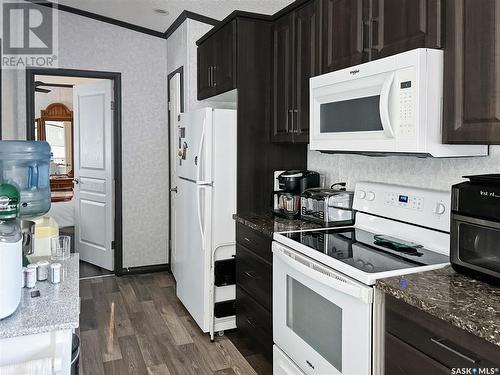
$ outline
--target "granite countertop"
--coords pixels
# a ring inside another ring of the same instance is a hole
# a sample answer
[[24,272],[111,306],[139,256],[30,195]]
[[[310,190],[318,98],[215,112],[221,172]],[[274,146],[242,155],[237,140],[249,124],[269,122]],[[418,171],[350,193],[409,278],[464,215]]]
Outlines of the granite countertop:
[[[79,258],[78,254],[72,254],[69,259],[62,262],[61,274],[62,282],[55,285],[47,281],[37,281],[35,288],[31,289],[23,288],[20,305],[12,315],[0,321],[0,339],[36,334],[60,330],[77,328],[79,325],[80,303],[79,292]],[[31,298],[31,292],[36,291],[40,291],[40,296],[35,298]]]
[[272,238],[274,233],[292,231],[321,228],[325,228],[322,226],[311,222],[300,220],[293,220],[277,217],[269,213],[264,213],[260,214],[242,214],[244,215],[237,214],[233,215],[233,219],[237,222],[247,226],[267,236]]
[[419,309],[500,347],[500,287],[496,287],[460,274],[455,272],[450,265],[442,269],[378,280],[375,286],[380,290]]

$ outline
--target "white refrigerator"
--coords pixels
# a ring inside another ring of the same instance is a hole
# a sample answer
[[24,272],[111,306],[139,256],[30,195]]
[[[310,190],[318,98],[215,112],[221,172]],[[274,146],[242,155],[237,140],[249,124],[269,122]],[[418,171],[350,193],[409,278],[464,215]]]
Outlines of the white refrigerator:
[[235,299],[235,285],[214,287],[214,261],[233,258],[235,254],[235,227],[232,216],[236,211],[236,110],[205,108],[186,114],[181,121],[179,128],[179,151],[177,159],[177,192],[175,214],[175,247],[172,258],[172,270],[177,283],[177,296],[203,331],[210,332],[212,340],[215,332],[236,328],[235,316],[214,319],[214,303]]

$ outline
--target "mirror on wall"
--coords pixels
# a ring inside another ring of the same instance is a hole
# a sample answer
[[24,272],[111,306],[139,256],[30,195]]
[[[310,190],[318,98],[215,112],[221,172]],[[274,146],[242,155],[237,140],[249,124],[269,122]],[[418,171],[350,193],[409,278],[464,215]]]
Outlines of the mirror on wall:
[[51,176],[73,177],[73,113],[63,103],[54,103],[49,105],[46,109],[41,111],[41,117],[35,120],[35,134],[36,140],[46,140],[51,146],[52,151],[51,168]]

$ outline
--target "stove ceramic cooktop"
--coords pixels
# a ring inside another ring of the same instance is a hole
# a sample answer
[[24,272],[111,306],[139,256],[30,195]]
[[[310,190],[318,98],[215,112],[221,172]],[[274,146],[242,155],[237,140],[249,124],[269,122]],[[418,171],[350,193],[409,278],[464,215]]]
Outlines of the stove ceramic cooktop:
[[419,244],[405,241],[400,239],[355,228],[338,228],[334,229],[284,233],[280,234],[284,239],[283,243],[336,269],[369,285],[374,284],[376,279],[442,267],[449,262],[450,257],[425,248]]

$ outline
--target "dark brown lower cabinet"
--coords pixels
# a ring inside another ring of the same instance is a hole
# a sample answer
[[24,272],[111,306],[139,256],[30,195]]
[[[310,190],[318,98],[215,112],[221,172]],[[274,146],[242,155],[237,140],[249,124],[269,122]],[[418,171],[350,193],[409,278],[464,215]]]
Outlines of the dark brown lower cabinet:
[[272,314],[260,305],[248,294],[241,288],[237,286],[236,293],[236,324],[239,332],[239,336],[245,339],[246,343],[252,350],[265,356],[268,360],[272,360],[272,349],[273,345],[272,328]]
[[385,375],[416,375],[425,374],[440,375],[451,374],[453,369],[463,368],[467,369],[496,368],[500,366],[500,348],[482,339],[418,309],[392,297],[386,295],[385,370]]
[[450,370],[436,361],[394,336],[386,332],[385,341],[385,375],[420,375],[424,374],[441,375],[450,375]]
[[270,292],[272,288],[272,265],[256,255],[244,246],[238,244],[236,250],[237,254],[236,271],[236,280],[238,285],[245,290],[262,306],[269,311],[272,311],[272,301]]
[[236,224],[236,323],[239,337],[244,340],[246,346],[251,348],[255,352],[261,354],[272,362],[272,348],[273,344],[272,329],[272,263],[271,238],[265,236],[252,229],[241,224]]

